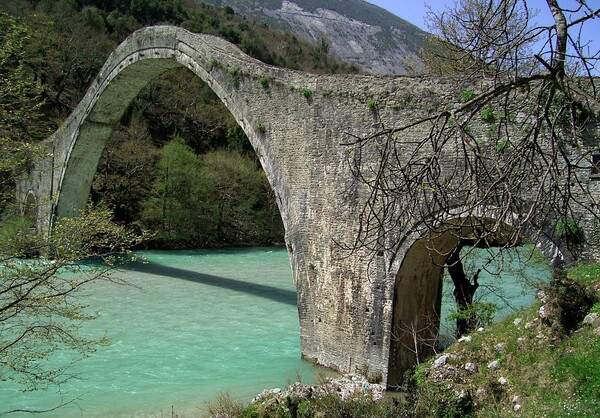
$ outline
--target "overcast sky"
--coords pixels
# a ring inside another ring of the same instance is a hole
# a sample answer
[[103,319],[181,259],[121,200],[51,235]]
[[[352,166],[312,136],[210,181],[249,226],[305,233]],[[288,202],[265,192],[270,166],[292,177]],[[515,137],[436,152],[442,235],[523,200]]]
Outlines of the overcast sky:
[[[451,5],[456,2],[452,0],[366,0],[370,3],[375,4],[420,27],[427,30],[427,26],[425,21],[426,15],[426,4],[429,4],[434,11],[442,11],[447,5]],[[598,50],[600,41],[600,18],[597,18],[586,24],[586,29],[584,36],[594,44],[594,49]],[[545,23],[553,21],[547,5],[546,0],[527,0],[528,7],[532,9],[538,9],[540,12],[537,19],[540,23]],[[587,0],[587,4],[594,10],[600,8],[600,0]],[[562,0],[558,3],[562,6],[569,7],[577,4],[576,0]]]

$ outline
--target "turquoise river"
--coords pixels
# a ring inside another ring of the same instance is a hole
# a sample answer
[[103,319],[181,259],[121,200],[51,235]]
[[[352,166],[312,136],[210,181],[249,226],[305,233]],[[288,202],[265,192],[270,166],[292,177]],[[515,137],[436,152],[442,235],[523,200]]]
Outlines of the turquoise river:
[[[42,417],[167,417],[173,414],[189,417],[202,416],[208,402],[225,391],[240,401],[247,402],[263,389],[283,386],[299,378],[308,383],[315,379],[316,368],[301,359],[295,287],[293,283],[288,256],[283,247],[241,249],[177,251],[151,251],[136,253],[139,260],[116,274],[130,285],[96,283],[88,287],[82,296],[91,311],[99,311],[98,319],[85,322],[82,331],[86,336],[108,336],[110,344],[101,347],[90,356],[74,364],[68,371],[75,376],[59,388],[51,388],[46,391],[22,392],[19,386],[11,382],[0,382],[0,416],[17,417],[33,415],[21,413],[2,414],[13,409],[47,410],[63,402],[74,401],[55,411],[44,413]],[[491,274],[482,278],[482,282],[499,284],[491,290],[482,287],[481,294],[496,302],[508,301],[511,306],[498,313],[500,317],[531,303],[534,293],[523,278],[548,278],[548,269],[538,263],[527,263],[527,269],[521,257],[511,257],[501,280]],[[451,298],[443,306],[452,307]]]

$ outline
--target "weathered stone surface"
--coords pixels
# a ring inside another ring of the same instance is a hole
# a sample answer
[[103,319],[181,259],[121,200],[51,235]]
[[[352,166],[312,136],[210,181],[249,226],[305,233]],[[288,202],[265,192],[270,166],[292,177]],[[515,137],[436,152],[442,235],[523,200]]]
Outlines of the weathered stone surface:
[[582,324],[587,325],[593,325],[598,319],[598,314],[596,313],[590,313],[586,315],[582,322]]
[[[132,100],[151,80],[176,67],[186,67],[207,83],[222,100],[251,141],[274,191],[286,231],[285,237],[297,290],[302,354],[306,358],[344,372],[364,374],[371,380],[396,384],[406,369],[414,364],[416,356],[432,346],[415,345],[414,331],[424,324],[436,336],[444,260],[432,260],[425,241],[412,231],[397,251],[348,251],[346,246],[353,243],[360,224],[357,214],[368,199],[368,189],[354,177],[351,167],[356,160],[364,170],[378,165],[377,144],[365,148],[359,158],[343,145],[357,138],[365,138],[385,127],[401,126],[451,105],[465,87],[453,79],[342,75],[314,75],[269,66],[247,56],[234,46],[219,38],[190,33],[180,28],[157,26],[138,31],[117,48],[107,61],[82,101],[48,143],[49,157],[32,168],[29,179],[18,186],[20,202],[38,202],[37,215],[39,230],[49,232],[54,218],[73,216],[85,206],[98,161],[107,139]],[[553,260],[563,257],[562,247],[548,240],[539,246]],[[406,132],[407,139],[428,136],[430,127],[423,125]],[[475,90],[482,87],[471,81],[468,87]],[[268,78],[268,88],[260,81]],[[386,244],[381,248],[397,248]]]

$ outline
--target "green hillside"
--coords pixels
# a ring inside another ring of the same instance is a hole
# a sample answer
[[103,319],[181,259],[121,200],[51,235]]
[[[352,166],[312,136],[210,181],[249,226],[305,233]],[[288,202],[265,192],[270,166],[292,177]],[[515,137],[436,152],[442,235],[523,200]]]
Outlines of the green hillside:
[[[241,14],[259,16],[271,24],[304,38],[317,42],[322,40],[330,45],[332,52],[346,61],[355,63],[368,72],[388,74],[399,74],[422,67],[422,62],[418,54],[426,45],[428,33],[384,9],[362,0],[295,0],[287,2],[284,8],[281,0],[258,1],[254,0],[195,0],[200,3],[209,3],[219,6],[229,6]],[[323,10],[332,12],[346,20],[334,18]],[[352,43],[360,45],[360,49],[355,53],[352,49]],[[367,33],[362,33],[358,28],[367,29]]]

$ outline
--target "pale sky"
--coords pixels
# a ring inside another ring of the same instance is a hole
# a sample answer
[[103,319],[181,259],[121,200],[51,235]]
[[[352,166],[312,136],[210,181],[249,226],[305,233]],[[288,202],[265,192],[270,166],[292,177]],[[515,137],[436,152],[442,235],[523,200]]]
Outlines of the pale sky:
[[[456,3],[452,0],[366,0],[370,3],[377,5],[418,26],[427,31],[427,26],[425,21],[426,15],[426,4],[430,5],[434,11],[441,11],[447,6]],[[584,36],[589,40],[593,42],[594,48],[598,51],[600,42],[600,17],[586,23]],[[531,9],[539,9],[537,21],[541,23],[547,23],[552,21],[552,17],[547,5],[546,0],[527,0],[528,7]],[[595,10],[600,8],[600,0],[587,0],[588,6]],[[575,0],[560,0],[559,5],[566,7],[571,7],[578,2]]]

